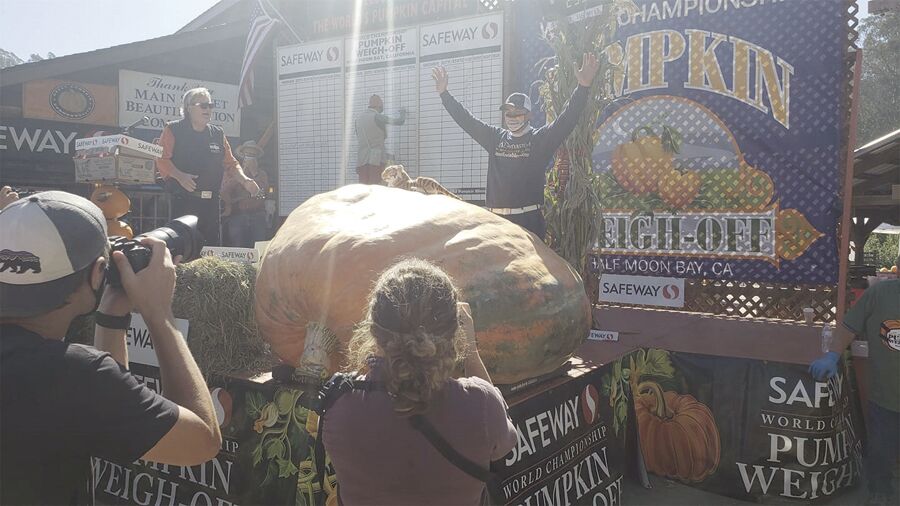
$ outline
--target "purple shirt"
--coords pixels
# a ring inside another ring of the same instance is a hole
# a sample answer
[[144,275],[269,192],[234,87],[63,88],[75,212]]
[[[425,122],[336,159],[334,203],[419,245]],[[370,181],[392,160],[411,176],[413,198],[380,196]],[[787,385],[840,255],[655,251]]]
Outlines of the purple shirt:
[[[337,472],[341,501],[346,505],[368,504],[385,505],[479,504],[484,484],[458,469],[437,451],[425,437],[411,426],[406,418],[395,415],[390,399],[385,391],[366,392],[355,390],[342,396],[327,412],[323,435],[325,448]],[[487,469],[490,461],[500,459],[512,449],[516,441],[516,431],[506,412],[506,405],[499,390],[481,378],[450,379],[442,393],[434,400],[425,415],[443,437],[462,455]],[[376,380],[377,372],[370,377]]]

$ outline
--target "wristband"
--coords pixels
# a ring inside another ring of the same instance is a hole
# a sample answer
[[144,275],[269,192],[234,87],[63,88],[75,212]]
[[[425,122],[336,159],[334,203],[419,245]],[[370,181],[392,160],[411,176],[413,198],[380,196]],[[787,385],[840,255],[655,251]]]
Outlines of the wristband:
[[108,329],[123,330],[130,328],[131,321],[132,317],[131,312],[123,316],[113,316],[97,311],[95,314],[95,324]]

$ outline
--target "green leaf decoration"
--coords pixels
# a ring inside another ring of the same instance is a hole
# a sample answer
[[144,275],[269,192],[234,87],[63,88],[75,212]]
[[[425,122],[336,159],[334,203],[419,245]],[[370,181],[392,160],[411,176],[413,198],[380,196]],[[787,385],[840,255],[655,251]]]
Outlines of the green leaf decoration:
[[258,443],[251,452],[252,461],[254,467],[260,464],[262,460],[263,456],[263,452],[262,445]]
[[245,396],[246,410],[248,417],[253,418],[257,418],[259,415],[262,407],[266,402],[263,396],[259,392],[251,391],[252,392],[247,392]]
[[277,458],[276,461],[279,469],[278,476],[280,478],[287,478],[294,475],[298,472],[298,468],[291,462],[286,459]]
[[670,360],[668,351],[657,349],[651,349],[647,351],[646,356],[641,368],[641,375],[647,375],[668,378],[672,378],[675,372]]
[[284,458],[286,449],[284,444],[280,438],[272,438],[267,441],[264,445],[264,454],[267,459],[273,459]]
[[285,415],[291,412],[297,398],[297,391],[293,390],[279,390],[275,395],[274,402],[277,407],[279,415]]

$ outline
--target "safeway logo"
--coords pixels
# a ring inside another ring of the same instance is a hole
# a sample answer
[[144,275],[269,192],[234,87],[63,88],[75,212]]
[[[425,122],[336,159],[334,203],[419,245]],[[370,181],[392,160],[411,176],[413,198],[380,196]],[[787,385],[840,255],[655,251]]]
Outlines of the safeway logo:
[[332,62],[337,61],[340,55],[339,53],[339,49],[336,47],[330,47],[326,52],[326,57],[328,61]]
[[662,294],[665,299],[672,300],[676,300],[679,298],[681,291],[677,285],[671,284],[663,287],[662,290]]
[[488,40],[496,38],[499,33],[499,25],[495,22],[488,22],[483,25],[482,30],[482,35],[484,39]]
[[600,288],[599,301],[606,302],[684,308],[684,280],[676,278],[603,274],[600,281]]
[[586,425],[591,425],[596,421],[599,413],[600,399],[599,393],[593,385],[589,384],[584,388],[581,401],[582,417]]

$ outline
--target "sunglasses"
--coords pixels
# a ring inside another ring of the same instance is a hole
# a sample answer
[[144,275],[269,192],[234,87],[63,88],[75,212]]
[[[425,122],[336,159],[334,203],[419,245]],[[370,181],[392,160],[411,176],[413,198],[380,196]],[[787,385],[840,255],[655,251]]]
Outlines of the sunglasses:
[[191,105],[199,107],[204,110],[213,109],[214,105],[211,103],[195,103],[191,104]]

